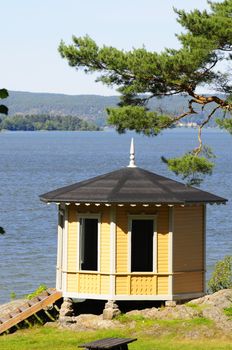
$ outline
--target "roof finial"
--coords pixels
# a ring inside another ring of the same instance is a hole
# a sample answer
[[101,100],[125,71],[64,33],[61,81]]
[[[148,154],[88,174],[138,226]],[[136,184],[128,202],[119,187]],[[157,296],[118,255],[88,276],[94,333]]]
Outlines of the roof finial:
[[129,167],[136,167],[135,162],[135,154],[134,141],[132,137],[131,141],[130,150],[130,162],[128,166]]

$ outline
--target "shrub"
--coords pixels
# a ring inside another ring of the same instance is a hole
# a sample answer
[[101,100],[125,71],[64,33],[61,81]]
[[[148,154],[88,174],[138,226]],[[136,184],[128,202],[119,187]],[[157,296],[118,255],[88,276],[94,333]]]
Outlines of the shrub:
[[43,284],[41,284],[35,291],[27,295],[26,298],[30,300],[31,299],[35,297],[40,294],[47,289],[47,286]]
[[223,260],[219,261],[216,263],[214,271],[211,278],[208,283],[209,289],[210,292],[214,293],[222,289],[227,289],[232,288],[232,256],[225,256]]

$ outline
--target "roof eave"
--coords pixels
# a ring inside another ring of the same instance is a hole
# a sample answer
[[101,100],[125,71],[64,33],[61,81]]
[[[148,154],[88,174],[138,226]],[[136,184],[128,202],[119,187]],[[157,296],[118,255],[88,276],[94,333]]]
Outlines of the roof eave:
[[183,205],[204,204],[223,204],[225,205],[228,200],[227,199],[199,201],[169,201],[165,202],[161,201],[141,201],[143,202],[137,201],[119,201],[99,200],[82,200],[76,199],[76,200],[65,198],[67,199],[52,198],[48,199],[50,198],[39,197],[42,202],[49,203],[82,203],[80,204],[88,203],[115,204],[121,204],[119,203],[126,204],[152,204],[156,205],[158,204],[169,205],[167,204],[176,205]]

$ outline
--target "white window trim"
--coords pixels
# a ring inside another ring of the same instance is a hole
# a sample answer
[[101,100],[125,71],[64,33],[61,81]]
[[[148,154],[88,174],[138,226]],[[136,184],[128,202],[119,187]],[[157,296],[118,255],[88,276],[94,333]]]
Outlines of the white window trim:
[[66,273],[68,269],[68,206],[65,205],[64,209],[65,217],[64,215],[65,223],[64,221],[63,239],[62,246],[63,244],[62,259],[62,281],[61,283],[63,292],[67,292],[67,273]]
[[[141,215],[129,215],[128,218],[128,272],[133,274],[133,272],[131,272],[131,243],[132,225],[132,220],[153,220],[153,270],[151,273],[157,274],[157,215],[143,214]],[[136,274],[141,273],[142,275],[143,271],[139,272],[135,272]]]
[[[62,277],[63,263],[64,255],[63,257],[64,245],[64,241],[65,221],[65,210],[60,208],[58,211],[58,223],[57,242],[57,257],[56,276],[56,289],[58,290],[62,290]],[[63,216],[62,223],[63,221],[63,226],[60,225],[60,217]]]
[[[82,213],[84,214],[78,213],[77,218],[77,271],[80,272],[84,272],[88,273],[93,272],[99,273],[100,271],[100,263],[101,263],[100,259],[100,255],[101,237],[101,216],[100,214]],[[80,269],[80,219],[97,219],[98,221],[98,248],[97,246],[98,251],[97,266],[97,270],[84,270]]]
[[169,225],[168,244],[168,269],[169,275],[168,282],[169,294],[172,295],[173,293],[173,256],[174,254],[173,249],[173,244],[174,226],[174,218],[175,212],[173,207],[169,207]]

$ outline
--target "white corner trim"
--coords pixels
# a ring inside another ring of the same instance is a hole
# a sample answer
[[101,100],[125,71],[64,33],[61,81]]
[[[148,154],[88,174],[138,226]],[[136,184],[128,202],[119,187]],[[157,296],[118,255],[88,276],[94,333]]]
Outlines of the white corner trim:
[[[58,290],[62,289],[62,279],[63,261],[63,248],[64,250],[63,243],[64,228],[65,222],[65,213],[63,209],[59,209],[57,214],[58,218],[57,237],[57,258],[56,277],[56,289]],[[60,224],[61,218],[62,216],[62,221],[63,225],[61,226]]]
[[158,242],[157,225],[157,220],[155,215],[155,218],[153,220],[153,231],[154,229],[153,236],[153,270],[154,274],[157,274],[158,270]]
[[173,207],[169,207],[168,209],[169,219],[169,227],[168,246],[168,270],[169,274],[168,283],[168,291],[171,296],[173,293],[173,240],[174,222],[174,209]]
[[110,210],[110,294],[112,295],[112,299],[115,294],[115,282],[116,262],[116,209],[115,207],[111,207]]
[[[64,269],[68,270],[68,206],[65,205],[64,216],[64,221],[63,240],[63,249],[62,270]],[[67,274],[62,272],[62,289],[63,291],[67,291]]]
[[204,285],[203,288],[205,294],[207,290],[206,279],[206,268],[207,270],[206,263],[206,254],[207,248],[206,250],[207,243],[206,239],[207,239],[206,235],[207,215],[207,211],[206,204],[204,204],[203,211],[203,263],[204,265],[203,280]]

